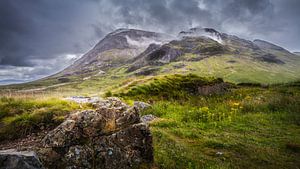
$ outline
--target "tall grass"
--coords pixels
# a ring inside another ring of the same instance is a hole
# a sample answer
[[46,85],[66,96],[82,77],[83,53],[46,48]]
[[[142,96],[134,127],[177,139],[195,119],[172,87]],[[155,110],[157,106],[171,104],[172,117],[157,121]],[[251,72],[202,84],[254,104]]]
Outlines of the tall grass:
[[40,99],[30,99],[14,98],[2,97],[0,100],[0,140],[9,139],[13,139],[24,136],[33,132],[37,132],[43,129],[47,129],[52,128],[56,126],[61,123],[66,115],[74,111],[84,108],[88,108],[87,104],[82,107],[76,103],[58,99],[54,98]]
[[154,147],[155,161],[158,168],[292,168],[300,164],[298,151],[300,146],[299,128],[300,124],[300,90],[299,86],[286,84],[273,86],[247,85],[234,87],[228,92],[221,95],[215,95],[207,96],[193,95],[178,97],[173,95],[179,90],[173,87],[174,92],[164,92],[170,95],[163,97],[159,97],[148,95],[152,89],[145,89],[144,92],[134,92],[130,95],[126,95],[125,98],[134,100],[140,98],[147,102],[152,102],[153,104],[151,108],[145,110],[142,114],[152,114],[160,118],[150,124],[152,132],[154,136]]

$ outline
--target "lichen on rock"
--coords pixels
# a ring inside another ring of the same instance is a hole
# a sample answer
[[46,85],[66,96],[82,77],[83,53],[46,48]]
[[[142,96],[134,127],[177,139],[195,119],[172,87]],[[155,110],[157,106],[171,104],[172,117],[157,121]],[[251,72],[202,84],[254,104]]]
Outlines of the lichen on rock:
[[[40,148],[38,152],[45,166],[51,168],[131,168],[146,163],[151,163],[153,159],[152,137],[148,125],[141,122],[139,114],[140,111],[149,106],[148,104],[139,102],[135,104],[132,108],[117,98],[109,98],[106,100],[101,100],[96,103],[97,110],[87,110],[70,115],[62,124],[47,134],[42,141],[44,147]],[[54,163],[59,158],[61,162]]]

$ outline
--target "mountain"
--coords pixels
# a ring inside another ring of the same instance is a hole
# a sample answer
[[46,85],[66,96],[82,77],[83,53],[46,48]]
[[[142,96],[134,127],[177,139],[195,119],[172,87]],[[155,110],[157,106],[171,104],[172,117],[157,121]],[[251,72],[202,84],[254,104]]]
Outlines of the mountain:
[[198,27],[183,31],[175,35],[132,29],[119,29],[108,34],[88,52],[64,70],[52,76],[34,82],[26,83],[26,88],[34,87],[53,86],[63,84],[67,86],[69,90],[79,91],[80,90],[88,90],[85,92],[90,92],[90,90],[101,90],[109,89],[113,90],[123,85],[129,85],[132,83],[141,83],[154,76],[170,74],[183,74],[192,73],[200,76],[219,77],[227,81],[235,83],[283,83],[291,81],[299,80],[300,68],[300,57],[279,46],[263,40],[257,40],[251,41],[236,36],[223,33],[211,28],[204,28]]
[[294,54],[300,56],[300,52],[294,52]]
[[14,84],[23,83],[24,83],[24,80],[9,79],[8,79],[4,79],[6,80],[0,80],[0,85]]
[[119,29],[104,37],[93,49],[83,56],[72,65],[63,71],[60,75],[81,74],[96,71],[101,71],[106,70],[120,66],[128,62],[128,60],[132,59],[136,56],[142,52],[152,43],[161,44],[165,43],[171,39],[172,37],[168,35],[160,33],[151,32],[139,30],[127,29]]

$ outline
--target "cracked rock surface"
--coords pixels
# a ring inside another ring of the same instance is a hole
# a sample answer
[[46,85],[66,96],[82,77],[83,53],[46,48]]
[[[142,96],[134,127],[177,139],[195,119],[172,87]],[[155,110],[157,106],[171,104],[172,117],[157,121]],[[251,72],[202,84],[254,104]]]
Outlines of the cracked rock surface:
[[138,113],[149,105],[139,103],[132,107],[127,105],[117,98],[109,98],[106,100],[102,100],[96,103],[97,110],[87,110],[70,115],[63,123],[46,135],[42,141],[43,147],[37,150],[42,161],[46,168],[107,168],[111,169],[140,167],[140,165],[149,164],[153,161],[152,137],[148,125],[142,122]]
[[33,145],[25,151],[13,150],[4,150],[0,152],[0,168],[11,169],[40,169],[44,168],[73,169],[88,169],[92,168],[115,169],[140,168],[141,165],[150,167],[153,161],[153,156],[152,137],[148,125],[142,122],[139,113],[151,105],[141,102],[136,102],[134,106],[129,106],[117,98],[112,97],[105,100],[100,100],[94,103],[96,110],[86,110],[72,114],[61,124],[53,130],[46,134],[39,144]]

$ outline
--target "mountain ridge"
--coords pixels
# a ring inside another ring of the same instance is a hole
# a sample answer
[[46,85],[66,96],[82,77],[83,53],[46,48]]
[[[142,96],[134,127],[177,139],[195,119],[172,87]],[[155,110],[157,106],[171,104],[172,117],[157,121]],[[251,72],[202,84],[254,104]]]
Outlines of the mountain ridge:
[[[153,64],[155,63],[142,64],[141,62],[146,62],[150,58],[156,56],[156,61],[160,63],[168,63],[174,61],[179,56],[188,53],[204,55],[216,55],[225,52],[222,54],[239,54],[248,52],[255,59],[259,61],[268,62],[278,64],[284,64],[285,62],[277,57],[275,54],[268,51],[273,50],[279,51],[290,55],[294,55],[283,48],[273,44],[272,43],[257,39],[253,41],[246,40],[233,35],[221,33],[212,28],[199,28],[199,27],[180,32],[176,38],[166,34],[140,30],[134,29],[118,29],[108,34],[94,46],[95,47],[78,60],[72,65],[58,74],[65,74],[70,75],[76,69],[75,74],[87,73],[96,70],[106,70],[115,67],[122,66],[130,61],[136,61],[133,63],[140,64],[139,66],[132,65],[129,69],[140,68],[149,64]],[[197,50],[195,45],[202,45],[204,48],[199,47]],[[214,43],[213,45],[205,48],[209,43]],[[136,60],[140,60],[144,58],[144,60],[139,63]],[[153,51],[149,53],[150,48]],[[156,45],[156,49],[152,48]]]
[[234,83],[282,83],[299,80],[300,69],[298,65],[300,64],[300,58],[295,54],[279,46],[263,40],[257,40],[252,41],[228,34],[220,32],[212,28],[202,28],[199,27],[179,32],[177,36],[154,32],[134,29],[118,29],[108,34],[102,39],[89,51],[71,65],[62,71],[51,76],[32,82],[24,84],[25,87],[36,86],[54,85],[61,83],[69,83],[79,89],[84,89],[80,86],[91,86],[90,84],[97,84],[101,90],[105,88],[110,88],[109,84],[121,83],[129,79],[142,79],[147,77],[171,74],[183,74],[192,73],[201,76],[205,76],[222,78],[226,81]]

